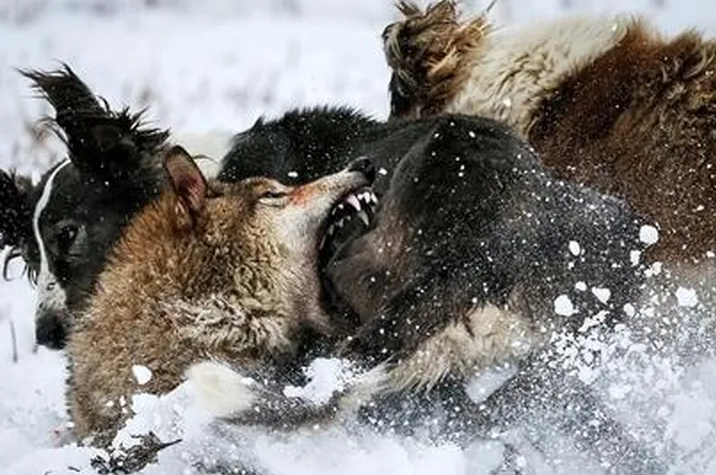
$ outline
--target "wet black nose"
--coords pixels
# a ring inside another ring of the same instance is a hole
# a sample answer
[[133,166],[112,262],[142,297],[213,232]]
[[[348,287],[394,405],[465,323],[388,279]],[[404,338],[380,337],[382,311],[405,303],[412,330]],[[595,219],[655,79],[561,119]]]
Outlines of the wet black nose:
[[370,182],[374,182],[376,175],[376,169],[372,161],[364,156],[353,161],[349,165],[348,170],[362,172]]
[[66,330],[61,320],[61,318],[55,315],[50,314],[48,315],[43,315],[36,320],[35,336],[37,344],[44,346],[51,349],[61,349],[65,347],[66,339]]

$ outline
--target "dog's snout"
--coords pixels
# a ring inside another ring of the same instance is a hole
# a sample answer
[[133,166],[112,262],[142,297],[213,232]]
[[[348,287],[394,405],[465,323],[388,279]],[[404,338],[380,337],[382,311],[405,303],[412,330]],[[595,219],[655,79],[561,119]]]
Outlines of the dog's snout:
[[66,343],[66,330],[61,320],[61,318],[53,314],[47,314],[39,317],[36,321],[35,336],[37,344],[52,349],[63,349]]
[[376,175],[376,169],[373,163],[370,159],[365,157],[361,157],[353,161],[349,164],[348,171],[362,172],[370,182],[374,182]]

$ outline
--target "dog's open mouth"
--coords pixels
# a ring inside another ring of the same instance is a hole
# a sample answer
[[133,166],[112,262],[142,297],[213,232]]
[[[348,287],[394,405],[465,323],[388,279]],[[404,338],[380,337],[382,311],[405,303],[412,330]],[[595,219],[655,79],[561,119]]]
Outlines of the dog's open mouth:
[[319,266],[323,272],[326,267],[343,247],[348,243],[366,232],[372,226],[378,201],[377,197],[369,187],[364,187],[347,195],[331,210],[327,221],[324,226],[324,233],[319,246]]

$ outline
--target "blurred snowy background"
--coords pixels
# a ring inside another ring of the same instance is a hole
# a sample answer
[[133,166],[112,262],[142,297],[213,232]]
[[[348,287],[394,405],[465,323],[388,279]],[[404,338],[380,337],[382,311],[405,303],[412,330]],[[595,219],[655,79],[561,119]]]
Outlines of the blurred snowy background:
[[[159,125],[183,131],[242,130],[262,115],[275,116],[292,107],[319,104],[353,105],[379,118],[386,117],[388,72],[383,60],[379,33],[396,15],[389,0],[0,0],[0,167],[32,173],[35,177],[62,153],[62,146],[36,123],[49,107],[37,100],[15,68],[53,69],[65,61],[113,106],[149,107],[148,116]],[[63,398],[64,361],[60,353],[33,350],[33,315],[34,293],[23,278],[0,283],[0,474],[75,473],[87,464],[87,455],[78,449],[51,449],[56,442],[53,430],[66,422]],[[490,447],[469,456],[452,447],[416,447],[407,442],[370,437],[356,440],[330,436],[264,443],[258,456],[277,473],[327,473],[444,474],[488,473]],[[673,368],[666,362],[647,367],[652,393],[645,396],[634,389],[629,395],[651,403],[633,410],[670,420],[657,428],[671,437],[691,457],[673,473],[694,474],[716,473],[716,431],[715,365],[710,361],[691,368]],[[699,0],[498,0],[491,17],[499,24],[508,25],[571,12],[624,11],[643,13],[669,33],[692,27],[709,34],[716,33],[716,3]],[[465,1],[464,11],[480,11],[489,1]],[[11,329],[15,328],[20,361],[13,363]],[[181,473],[172,465],[150,473]],[[615,388],[616,399],[629,399],[623,387]]]

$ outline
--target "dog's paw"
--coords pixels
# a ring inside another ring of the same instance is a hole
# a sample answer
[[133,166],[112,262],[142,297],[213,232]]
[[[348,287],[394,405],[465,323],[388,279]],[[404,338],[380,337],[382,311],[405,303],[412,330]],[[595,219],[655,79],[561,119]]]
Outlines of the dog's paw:
[[208,361],[193,365],[188,370],[186,374],[196,406],[215,417],[225,417],[242,413],[250,409],[257,399],[257,384],[253,379],[245,377],[223,364]]

